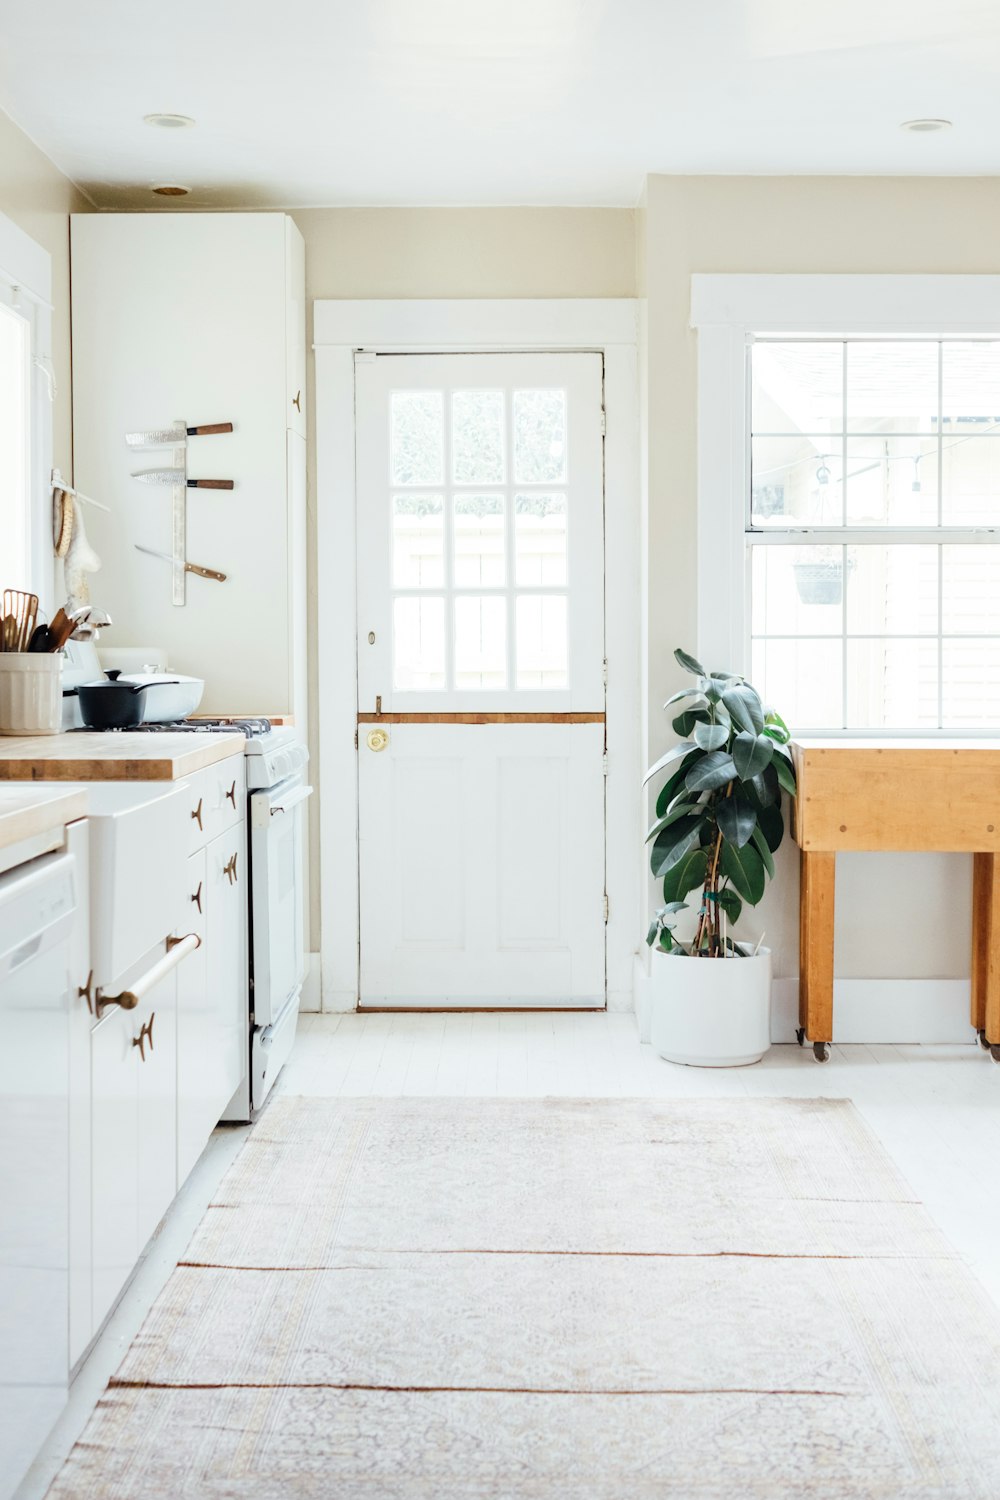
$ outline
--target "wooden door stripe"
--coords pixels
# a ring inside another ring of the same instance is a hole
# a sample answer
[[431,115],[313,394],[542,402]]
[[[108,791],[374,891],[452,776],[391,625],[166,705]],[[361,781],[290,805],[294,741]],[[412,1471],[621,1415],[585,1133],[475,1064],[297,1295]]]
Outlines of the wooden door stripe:
[[605,722],[605,714],[601,712],[534,713],[516,712],[391,713],[380,714],[358,713],[358,724],[466,724],[475,725],[498,724],[588,724]]

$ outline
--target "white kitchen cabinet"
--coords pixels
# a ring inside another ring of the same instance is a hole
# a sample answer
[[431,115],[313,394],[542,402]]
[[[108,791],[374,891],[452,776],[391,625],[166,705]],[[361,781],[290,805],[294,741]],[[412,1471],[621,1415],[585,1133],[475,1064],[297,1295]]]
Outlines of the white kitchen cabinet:
[[74,1367],[83,1355],[93,1335],[91,1173],[91,1036],[93,1025],[93,981],[89,934],[89,820],[81,819],[66,826],[66,849],[74,855],[77,904],[70,950],[69,1047],[69,1269],[69,1366]]
[[[206,679],[201,711],[214,714],[304,714],[305,621],[298,603],[306,598],[305,494],[287,483],[287,434],[306,434],[306,352],[304,244],[292,219],[281,213],[75,214],[71,222],[75,483],[106,503],[111,513],[87,512],[88,535],[104,565],[91,581],[91,594],[115,619],[115,645],[157,644],[167,650],[171,668]],[[135,551],[135,543],[170,552],[170,490],[138,483],[132,473],[173,461],[174,449],[130,451],[124,433],[168,424],[179,417],[189,424],[232,421],[232,434],[189,438],[186,457],[190,476],[233,479],[234,491],[187,491],[187,556],[192,561],[226,573],[224,584],[187,575],[185,605],[173,605],[169,565]]]

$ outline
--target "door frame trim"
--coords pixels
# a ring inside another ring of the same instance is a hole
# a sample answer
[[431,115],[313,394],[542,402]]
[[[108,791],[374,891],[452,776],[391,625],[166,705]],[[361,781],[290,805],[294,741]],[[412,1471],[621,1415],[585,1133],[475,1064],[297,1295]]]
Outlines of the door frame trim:
[[642,931],[642,871],[640,677],[640,477],[637,301],[624,299],[317,300],[314,304],[316,423],[317,568],[322,606],[317,642],[320,865],[321,1006],[324,1011],[353,1011],[358,1007],[359,947],[357,732],[358,718],[356,599],[355,353],[598,352],[604,356],[606,425],[604,457],[605,567],[605,637],[607,660],[606,888],[609,902],[606,942],[608,1010],[631,1010],[633,963]]

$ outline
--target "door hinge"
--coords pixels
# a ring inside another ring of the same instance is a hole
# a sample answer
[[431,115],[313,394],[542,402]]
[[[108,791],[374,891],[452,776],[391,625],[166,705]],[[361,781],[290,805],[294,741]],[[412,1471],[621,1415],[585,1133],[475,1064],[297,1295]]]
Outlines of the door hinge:
[[359,732],[356,727],[354,734],[354,745],[355,749],[359,749]]
[[602,406],[601,411],[600,428],[602,436],[606,436],[606,410]]
[[606,891],[603,896],[603,910],[604,922],[607,923],[609,919],[609,899]]
[[602,678],[604,687],[607,687],[608,683],[608,660],[605,658],[602,665]]
[[602,772],[604,777],[608,777],[608,753],[606,750],[602,756]]

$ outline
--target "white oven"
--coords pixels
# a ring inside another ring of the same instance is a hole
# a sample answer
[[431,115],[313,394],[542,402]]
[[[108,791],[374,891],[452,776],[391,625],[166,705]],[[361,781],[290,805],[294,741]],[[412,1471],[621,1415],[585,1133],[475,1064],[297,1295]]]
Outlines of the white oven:
[[275,1024],[288,1002],[301,989],[305,968],[305,806],[313,790],[300,772],[270,787],[250,792],[251,948],[251,1002],[253,1023],[258,1029]]

